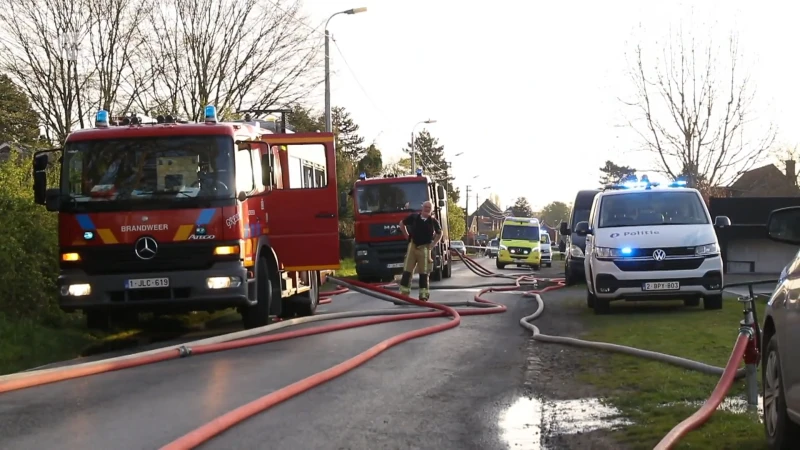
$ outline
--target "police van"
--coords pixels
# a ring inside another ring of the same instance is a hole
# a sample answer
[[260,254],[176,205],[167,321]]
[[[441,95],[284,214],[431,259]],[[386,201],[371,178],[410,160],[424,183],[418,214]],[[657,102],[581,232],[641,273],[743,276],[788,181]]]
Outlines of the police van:
[[722,309],[723,266],[715,227],[730,226],[730,219],[719,215],[713,222],[699,191],[687,187],[685,182],[677,181],[662,187],[644,177],[641,181],[624,183],[607,187],[595,197],[588,220],[577,223],[574,232],[587,238],[584,265],[587,284],[587,304],[597,315],[610,313],[610,302],[617,300],[683,300],[686,306],[698,306],[702,297],[705,310]]

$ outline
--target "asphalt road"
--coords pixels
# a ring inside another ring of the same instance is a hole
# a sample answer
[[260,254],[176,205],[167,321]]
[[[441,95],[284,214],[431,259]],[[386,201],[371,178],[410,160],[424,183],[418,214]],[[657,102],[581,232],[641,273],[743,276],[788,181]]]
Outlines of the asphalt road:
[[[506,449],[511,445],[499,417],[521,396],[528,335],[518,324],[519,318],[532,312],[536,304],[515,294],[495,294],[488,297],[509,306],[507,313],[463,318],[460,327],[395,346],[356,370],[252,418],[210,441],[202,448],[217,449],[277,448],[282,449]],[[0,400],[0,449],[155,449],[234,408],[332,366],[392,336],[445,320],[428,319],[379,325],[171,361],[3,394]],[[320,308],[319,313],[359,309],[396,308],[391,304],[353,292],[335,297],[332,304]],[[452,278],[436,285],[469,285],[486,281],[460,266]],[[435,292],[432,300],[452,301],[469,298],[471,292]],[[484,266],[494,269],[493,261],[483,259]]]

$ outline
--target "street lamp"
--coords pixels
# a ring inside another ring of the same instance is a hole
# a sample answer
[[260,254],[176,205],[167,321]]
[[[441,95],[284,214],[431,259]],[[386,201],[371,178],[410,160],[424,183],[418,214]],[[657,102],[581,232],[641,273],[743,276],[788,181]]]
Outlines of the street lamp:
[[330,53],[328,24],[333,17],[342,14],[346,14],[350,15],[368,11],[366,7],[359,7],[338,12],[331,15],[326,21],[324,30],[325,40],[324,46],[325,52],[325,124],[326,132],[332,132],[331,113],[331,106],[330,75]]
[[415,131],[417,126],[424,124],[432,124],[438,121],[431,119],[426,120],[418,122],[412,129],[411,138],[411,170],[413,175],[416,170],[415,142]]

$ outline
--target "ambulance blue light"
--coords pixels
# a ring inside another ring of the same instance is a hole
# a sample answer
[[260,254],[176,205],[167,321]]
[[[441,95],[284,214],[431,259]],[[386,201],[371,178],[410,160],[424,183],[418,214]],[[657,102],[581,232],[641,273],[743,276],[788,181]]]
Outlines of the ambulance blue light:
[[96,119],[95,126],[97,128],[105,128],[109,126],[108,112],[105,110],[99,110],[96,115]]
[[424,173],[423,172],[422,168],[417,168],[416,170],[416,174],[419,176],[420,176]]
[[366,173],[360,173],[359,178],[361,180],[366,180],[367,176],[366,178]]
[[669,184],[669,187],[685,187],[687,184],[688,183],[684,180],[676,180]]
[[217,115],[217,111],[214,105],[209,105],[205,107],[205,122],[208,123],[216,123],[218,122]]
[[621,251],[623,255],[629,255],[632,253],[632,249],[628,247],[624,247],[626,248],[622,248]]

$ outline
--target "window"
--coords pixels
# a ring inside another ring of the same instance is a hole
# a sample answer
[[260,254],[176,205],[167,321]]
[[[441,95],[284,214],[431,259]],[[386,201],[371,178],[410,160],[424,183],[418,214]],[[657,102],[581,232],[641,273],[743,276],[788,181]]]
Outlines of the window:
[[405,182],[403,183],[391,183],[369,184],[360,185],[356,190],[355,199],[359,214],[374,213],[383,213],[403,211],[420,211],[423,203],[429,199],[425,182]]
[[661,225],[683,225],[706,224],[710,223],[704,206],[698,194],[690,191],[674,192],[667,191],[655,192],[651,191],[611,195],[602,198],[599,212],[600,216],[599,227],[615,227]]
[[252,191],[255,187],[251,153],[246,150],[236,151],[235,160],[235,167],[236,189],[236,193],[244,191],[248,193]]
[[232,167],[234,148],[232,138],[225,136],[174,136],[153,138],[128,138],[71,142],[66,145],[63,163],[61,190],[73,206],[80,204],[81,210],[109,210],[115,208],[129,208],[148,205],[158,208],[178,204],[186,207],[199,199],[234,199],[234,184]]
[[525,240],[538,242],[540,238],[540,228],[532,226],[508,225],[505,225],[502,230],[501,240]]
[[325,146],[321,144],[303,144],[299,145],[290,145],[286,147],[288,164],[289,186],[290,189],[305,189],[322,188],[327,186],[327,166]]

